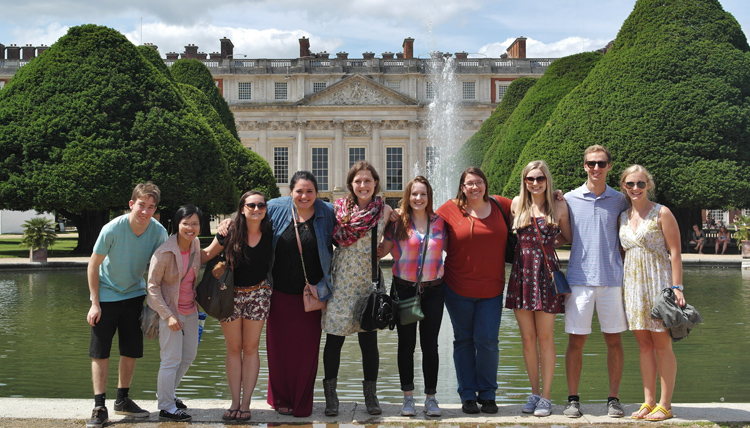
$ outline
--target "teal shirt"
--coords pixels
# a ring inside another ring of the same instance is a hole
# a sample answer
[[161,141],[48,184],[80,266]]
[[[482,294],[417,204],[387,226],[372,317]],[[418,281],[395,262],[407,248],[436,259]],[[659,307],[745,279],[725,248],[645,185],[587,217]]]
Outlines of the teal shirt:
[[94,253],[106,256],[99,268],[100,283],[99,288],[99,302],[107,302],[120,301],[145,295],[146,285],[144,275],[151,257],[155,251],[167,238],[167,233],[165,229],[159,222],[152,218],[149,226],[141,236],[136,236],[130,226],[127,213],[114,219],[103,227],[94,246]]

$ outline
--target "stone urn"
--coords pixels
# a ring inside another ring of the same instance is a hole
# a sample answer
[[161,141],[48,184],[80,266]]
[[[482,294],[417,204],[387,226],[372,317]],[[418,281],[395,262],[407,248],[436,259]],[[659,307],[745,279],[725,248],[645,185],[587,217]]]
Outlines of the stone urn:
[[40,248],[36,249],[30,249],[30,261],[33,262],[37,262],[46,263],[47,261],[47,248]]
[[742,242],[741,240],[740,252],[742,255],[743,259],[750,259],[750,240],[743,240]]

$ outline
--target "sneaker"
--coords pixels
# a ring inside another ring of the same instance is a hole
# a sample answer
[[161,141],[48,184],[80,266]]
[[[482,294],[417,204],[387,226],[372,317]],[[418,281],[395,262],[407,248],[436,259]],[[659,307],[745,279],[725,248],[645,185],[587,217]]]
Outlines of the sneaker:
[[542,398],[538,395],[532,394],[527,398],[527,402],[522,408],[522,412],[525,413],[530,414],[535,412],[536,406],[539,401]]
[[431,416],[438,417],[442,415],[441,410],[438,405],[438,402],[434,396],[428,396],[425,401],[424,406],[424,412],[427,416]]
[[570,418],[578,418],[582,416],[580,409],[580,402],[573,400],[575,401],[569,401],[566,406],[563,412],[563,415]]
[[401,410],[401,416],[412,416],[416,415],[415,406],[415,401],[412,395],[404,396],[403,402]]
[[545,417],[551,415],[551,401],[542,397],[538,402],[534,411],[533,414],[538,417]]
[[104,423],[108,422],[108,411],[106,407],[100,407],[95,407],[92,412],[91,419],[87,422],[86,427],[89,428],[98,428],[102,427]]
[[481,406],[481,412],[483,413],[487,413],[494,414],[498,412],[498,407],[496,404],[495,400],[479,400],[478,402]]
[[622,418],[624,415],[624,409],[622,405],[617,398],[615,398],[607,402],[608,416],[614,418]]
[[183,410],[187,409],[187,407],[183,402],[181,399],[177,398],[175,400],[175,406],[179,409],[183,409]]
[[139,407],[133,400],[128,397],[125,397],[122,402],[114,404],[115,414],[126,415],[143,418],[149,417],[150,412]]
[[185,411],[181,409],[177,409],[174,413],[170,413],[162,409],[159,414],[159,420],[165,421],[184,422],[188,422],[192,420],[192,417],[185,412]]
[[480,413],[480,411],[475,400],[465,400],[462,405],[462,409],[463,413],[471,414],[475,414]]

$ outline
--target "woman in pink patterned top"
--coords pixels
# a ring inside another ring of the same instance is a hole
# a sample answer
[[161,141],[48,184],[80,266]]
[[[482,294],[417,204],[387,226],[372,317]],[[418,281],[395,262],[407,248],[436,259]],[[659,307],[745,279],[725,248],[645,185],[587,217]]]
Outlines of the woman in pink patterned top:
[[416,414],[413,395],[414,385],[414,355],[418,324],[420,333],[420,345],[423,355],[422,362],[426,396],[424,411],[428,416],[442,416],[435,397],[438,375],[439,360],[438,353],[438,336],[442,320],[444,300],[442,253],[446,238],[444,220],[433,212],[433,191],[426,177],[418,176],[406,185],[401,204],[402,214],[398,222],[394,222],[386,231],[379,255],[391,253],[394,259],[392,287],[396,287],[399,299],[407,299],[421,292],[421,307],[425,317],[422,321],[405,325],[397,324],[398,338],[398,363],[401,388],[404,394],[401,415],[412,416]]

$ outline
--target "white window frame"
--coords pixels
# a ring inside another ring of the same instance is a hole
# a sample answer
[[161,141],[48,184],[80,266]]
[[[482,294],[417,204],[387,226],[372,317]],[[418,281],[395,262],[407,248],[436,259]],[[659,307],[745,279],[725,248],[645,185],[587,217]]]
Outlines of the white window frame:
[[252,82],[238,82],[238,100],[243,101],[247,101],[252,100]]
[[[289,161],[290,147],[286,146],[273,146],[273,172],[276,179],[276,184],[284,184],[289,182]],[[282,149],[285,155],[285,159],[277,157],[278,154],[277,149]]]
[[401,81],[399,80],[386,80],[385,85],[390,89],[399,92],[401,92]]
[[327,83],[325,82],[313,82],[313,93],[316,93],[321,91],[327,88]]
[[404,167],[404,146],[385,146],[386,172],[386,180],[385,191],[403,191]]
[[466,101],[471,101],[476,100],[476,81],[463,81],[462,84],[462,99]]
[[288,100],[288,82],[274,82],[274,100]]
[[[348,149],[348,165],[350,169],[357,161],[362,160],[366,160],[366,156],[367,152],[366,147],[360,146],[350,146]],[[359,151],[361,150],[362,154],[360,157],[353,153],[354,150]]]
[[[319,191],[329,191],[330,163],[330,149],[326,146],[315,146],[311,148],[311,155],[310,159],[311,163],[311,171],[317,180]],[[322,162],[325,164],[316,166],[316,162]],[[320,159],[321,155],[325,158]]]
[[509,85],[507,82],[503,82],[497,81],[495,83],[495,101],[493,102],[497,103],[501,102],[506,92]]

